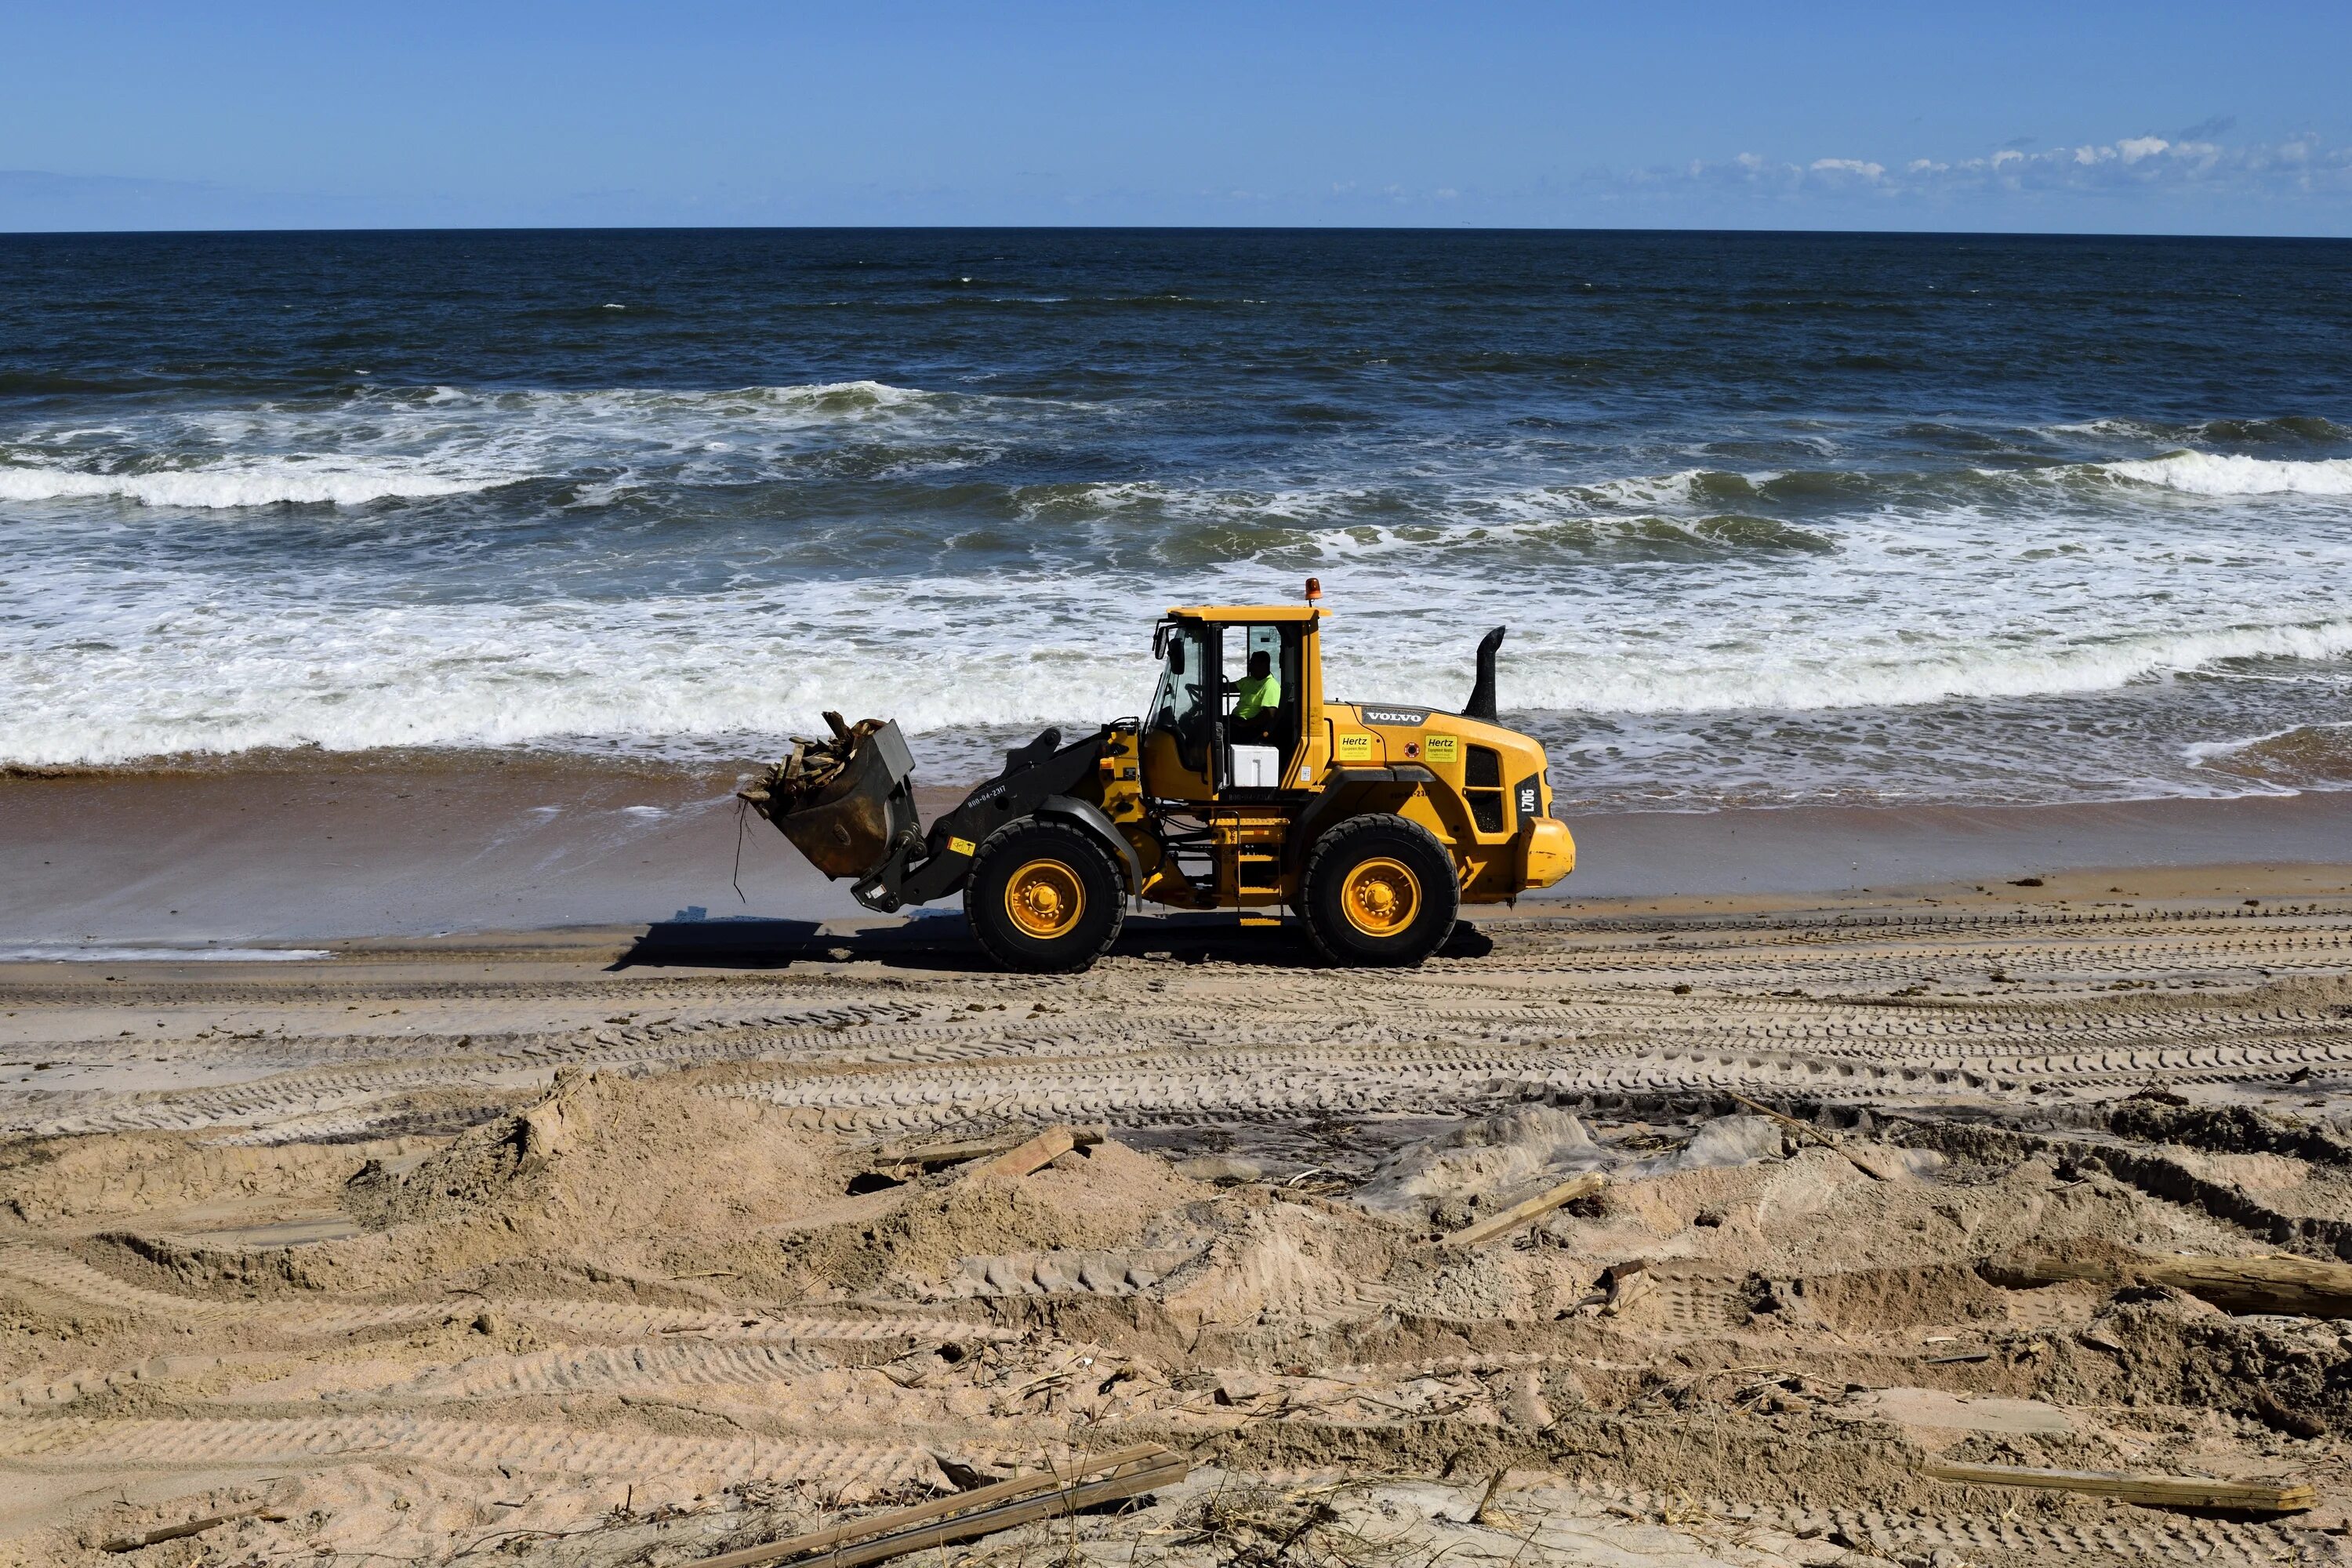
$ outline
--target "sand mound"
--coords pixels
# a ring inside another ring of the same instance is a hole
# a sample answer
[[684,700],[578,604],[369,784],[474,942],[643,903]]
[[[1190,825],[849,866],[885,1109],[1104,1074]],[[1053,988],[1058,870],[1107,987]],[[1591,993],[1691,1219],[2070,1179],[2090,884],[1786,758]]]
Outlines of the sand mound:
[[345,1206],[366,1222],[383,1226],[493,1224],[530,1243],[596,1247],[603,1237],[652,1235],[680,1239],[733,1240],[810,1213],[840,1194],[848,1166],[834,1142],[795,1131],[782,1112],[758,1100],[702,1094],[694,1074],[644,1079],[567,1069],[537,1105],[466,1131],[403,1175],[378,1163],[355,1174],[344,1192]]
[[1196,1239],[1201,1221],[1193,1207],[1211,1196],[1213,1188],[1177,1174],[1161,1159],[1108,1141],[1066,1169],[1049,1168],[1016,1180],[950,1172],[875,1195],[857,1215],[785,1240],[786,1253],[815,1283],[853,1293],[878,1290],[907,1296],[936,1295],[961,1273],[966,1260],[1020,1251],[1110,1251],[1184,1247]]

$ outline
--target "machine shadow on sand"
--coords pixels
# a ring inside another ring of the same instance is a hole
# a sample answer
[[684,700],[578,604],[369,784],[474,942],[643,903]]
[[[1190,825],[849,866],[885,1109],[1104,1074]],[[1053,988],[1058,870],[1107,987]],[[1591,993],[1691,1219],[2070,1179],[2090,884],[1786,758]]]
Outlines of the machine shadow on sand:
[[[783,969],[796,963],[869,962],[898,968],[941,972],[987,971],[995,968],[960,913],[942,913],[863,930],[838,932],[815,921],[751,917],[652,922],[610,966],[612,973],[638,968]],[[1111,950],[1112,955],[1286,968],[1317,967],[1321,962],[1293,921],[1279,930],[1238,927],[1227,914],[1181,914],[1130,917]],[[1436,956],[1449,958],[1478,958],[1492,952],[1493,941],[1467,921],[1459,921]]]

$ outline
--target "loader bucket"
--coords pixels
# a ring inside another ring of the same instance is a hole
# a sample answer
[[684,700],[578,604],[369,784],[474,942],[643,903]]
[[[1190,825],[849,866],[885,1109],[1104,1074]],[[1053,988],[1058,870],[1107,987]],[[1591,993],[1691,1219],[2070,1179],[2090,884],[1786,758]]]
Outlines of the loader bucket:
[[910,780],[914,760],[895,721],[872,734],[858,745],[840,774],[814,797],[794,807],[762,805],[762,811],[812,864],[832,879],[863,879],[880,868],[902,837],[920,830]]

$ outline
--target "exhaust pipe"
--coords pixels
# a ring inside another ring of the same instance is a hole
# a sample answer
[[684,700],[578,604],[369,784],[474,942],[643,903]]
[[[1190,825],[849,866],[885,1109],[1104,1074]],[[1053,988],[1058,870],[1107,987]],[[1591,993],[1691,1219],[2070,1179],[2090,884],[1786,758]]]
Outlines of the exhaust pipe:
[[1497,652],[1507,632],[1507,626],[1496,626],[1486,634],[1477,647],[1475,682],[1462,713],[1464,717],[1493,722],[1496,717],[1496,671]]

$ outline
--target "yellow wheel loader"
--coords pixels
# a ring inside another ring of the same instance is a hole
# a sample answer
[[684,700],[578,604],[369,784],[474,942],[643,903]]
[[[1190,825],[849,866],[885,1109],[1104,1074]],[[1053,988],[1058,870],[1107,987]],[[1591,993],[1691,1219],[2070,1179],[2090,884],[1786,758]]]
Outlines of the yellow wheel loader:
[[1541,744],[1495,721],[1495,661],[1505,628],[1491,630],[1477,647],[1475,683],[1462,713],[1325,698],[1318,584],[1309,578],[1305,605],[1172,607],[1156,626],[1152,647],[1161,672],[1144,717],[1116,721],[1067,745],[1055,729],[1008,754],[1004,769],[926,829],[915,807],[912,756],[895,722],[842,726],[818,766],[808,742],[744,795],[830,878],[852,880],[859,902],[882,912],[961,894],[972,934],[999,964],[1025,972],[1082,971],[1113,944],[1130,900],[1189,910],[1239,910],[1244,923],[1279,924],[1279,909],[1294,910],[1323,956],[1342,965],[1416,965],[1446,942],[1462,903],[1505,902],[1571,872],[1576,849],[1566,824],[1555,818]]

